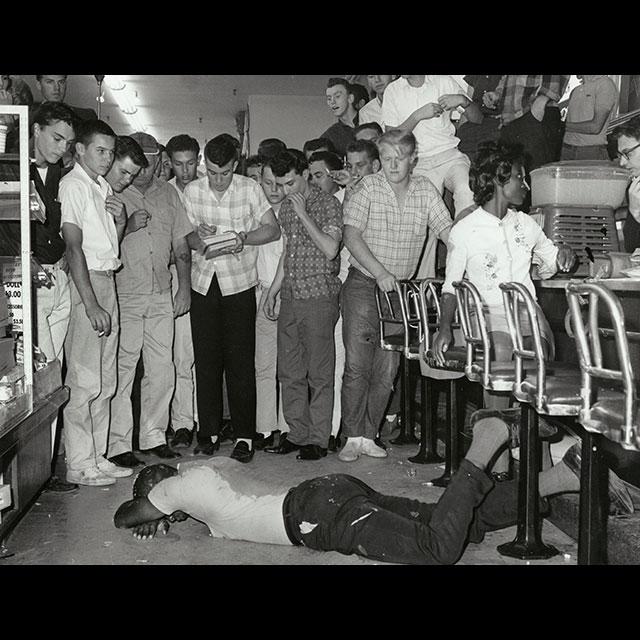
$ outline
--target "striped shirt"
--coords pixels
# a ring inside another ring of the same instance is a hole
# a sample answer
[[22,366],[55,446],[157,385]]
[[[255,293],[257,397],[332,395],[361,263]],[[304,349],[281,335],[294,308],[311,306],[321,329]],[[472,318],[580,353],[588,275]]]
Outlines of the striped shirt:
[[[238,233],[242,231],[249,232],[259,227],[262,216],[269,211],[271,207],[261,187],[252,179],[238,175],[234,175],[231,183],[219,201],[210,188],[206,176],[190,183],[184,190],[184,204],[190,221],[196,229],[201,224],[216,225],[218,234],[231,230]],[[192,267],[191,282],[192,290],[206,296],[215,273],[223,296],[233,295],[247,290],[255,286],[258,282],[256,263],[258,252],[257,246],[245,246],[241,253],[224,255],[208,261],[196,251],[192,255]]]
[[549,98],[548,106],[557,106],[567,86],[570,76],[566,75],[507,75],[502,77],[496,89],[502,108],[501,120],[503,126],[521,117],[530,111],[532,104],[539,95],[545,96]]
[[[359,230],[362,234],[363,239],[377,260],[391,273],[397,278],[404,279],[412,277],[418,267],[418,263],[429,229],[439,237],[452,226],[451,216],[436,188],[426,177],[418,175],[412,177],[405,197],[403,212],[399,208],[396,196],[383,173],[379,172],[364,177],[355,193],[351,197],[345,207],[343,223]],[[364,274],[373,277],[352,255],[349,262]]]

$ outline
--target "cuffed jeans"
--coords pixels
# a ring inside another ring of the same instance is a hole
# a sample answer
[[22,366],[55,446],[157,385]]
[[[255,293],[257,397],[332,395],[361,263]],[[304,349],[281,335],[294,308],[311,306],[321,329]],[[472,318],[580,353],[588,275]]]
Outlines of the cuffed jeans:
[[119,296],[121,334],[118,352],[118,381],[117,390],[112,402],[112,424],[109,436],[109,457],[132,451],[133,419],[131,395],[137,364],[142,352],[144,371],[140,391],[140,423],[139,446],[142,451],[166,444],[165,434],[169,419],[169,407],[174,388],[175,377],[172,356],[172,350],[174,323],[171,290],[161,293],[127,295],[123,294]]
[[[343,436],[348,437],[363,437],[375,439],[387,406],[400,360],[400,352],[385,351],[381,348],[378,315],[375,298],[376,281],[366,276],[352,266],[341,292],[341,302],[343,326],[343,339],[345,351],[345,365],[342,386],[342,416]],[[393,325],[388,327],[388,334],[402,331],[402,325]]]
[[437,504],[429,504],[413,499],[382,495],[357,478],[341,474],[325,476],[306,481],[290,491],[285,502],[285,519],[294,542],[315,550],[336,551],[348,555],[353,553],[375,560],[398,563],[432,565],[447,565],[456,563],[461,556],[468,540],[480,541],[485,532],[513,525],[517,520],[517,482],[502,483],[493,488],[493,482],[485,473],[465,459]]
[[215,275],[206,296],[192,290],[191,322],[195,361],[198,416],[199,420],[198,437],[204,441],[220,433],[223,416],[223,372],[226,380],[231,418],[236,436],[240,438],[254,439],[256,431],[255,333],[256,301],[253,287],[237,294],[222,296],[217,279]]
[[106,454],[110,420],[111,399],[115,393],[117,380],[117,358],[119,330],[118,307],[113,276],[102,272],[89,271],[90,281],[98,303],[111,317],[111,335],[100,337],[92,327],[75,284],[70,279],[71,301],[71,312],[69,326],[64,346],[67,368],[65,383],[70,389],[69,401],[64,410],[64,442],[68,471],[79,471],[97,466],[100,457]]
[[298,300],[282,300],[278,322],[278,376],[282,386],[283,413],[290,430],[288,439],[296,445],[317,445],[326,449],[331,434],[334,393],[335,352],[334,331],[339,312],[338,296]]

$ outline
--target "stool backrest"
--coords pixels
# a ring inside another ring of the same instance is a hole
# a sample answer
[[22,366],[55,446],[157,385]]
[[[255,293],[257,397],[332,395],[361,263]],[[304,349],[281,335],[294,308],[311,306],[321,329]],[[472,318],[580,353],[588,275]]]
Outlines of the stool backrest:
[[[415,303],[407,301],[408,290],[407,281],[398,281],[395,286],[395,290],[391,292],[382,292],[376,285],[375,292],[379,323],[380,343],[381,348],[387,350],[401,350],[406,353],[409,349],[410,335],[410,325],[408,311]],[[403,331],[389,334],[389,326],[402,327]],[[398,335],[403,335],[402,344],[398,343],[397,339]]]
[[467,349],[467,359],[465,373],[470,380],[478,381],[478,375],[477,371],[479,367],[476,356],[476,350],[481,349],[483,354],[482,365],[482,372],[480,381],[485,388],[491,388],[490,367],[490,358],[491,348],[481,296],[477,288],[469,280],[462,280],[452,283],[455,291],[457,302],[460,325]]
[[404,331],[404,354],[407,359],[419,359],[419,348],[411,350],[412,340],[414,336],[417,338],[417,344],[412,344],[415,348],[424,343],[423,327],[420,300],[420,280],[401,280],[396,283],[396,289],[399,299]]
[[444,283],[444,279],[440,278],[426,278],[420,281],[419,290],[419,298],[420,314],[422,326],[422,342],[425,354],[430,347],[433,336],[438,329],[440,324],[441,312],[440,300],[441,292],[441,288]]
[[[523,376],[523,359],[535,361],[537,365],[536,380],[536,406],[541,408],[544,404],[544,399],[546,395],[546,360],[539,323],[538,312],[538,307],[531,293],[523,284],[516,282],[500,283],[508,327],[512,342],[515,359],[515,389],[519,389]],[[524,348],[524,338],[522,330],[520,312],[522,308],[527,315],[531,329],[533,341],[533,349]]]
[[[620,302],[616,295],[604,285],[584,282],[567,284],[566,292],[573,325],[574,337],[576,343],[582,374],[582,384],[581,395],[583,404],[582,415],[588,418],[595,398],[592,378],[617,381],[624,388],[624,423],[621,427],[623,432],[623,445],[637,445],[634,423],[637,401],[635,379],[630,359],[628,339],[626,334],[624,313]],[[603,336],[614,336],[618,358],[619,369],[604,367],[601,340]],[[604,303],[604,308],[613,324],[613,329],[600,327],[598,317],[600,300]],[[588,296],[589,301],[588,318],[588,331],[581,311],[583,296]]]

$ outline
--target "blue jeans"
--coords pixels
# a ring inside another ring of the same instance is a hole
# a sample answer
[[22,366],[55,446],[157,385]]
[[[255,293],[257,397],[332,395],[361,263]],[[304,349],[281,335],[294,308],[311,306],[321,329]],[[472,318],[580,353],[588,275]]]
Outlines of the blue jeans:
[[305,481],[290,491],[283,506],[285,525],[292,543],[300,544],[312,549],[339,552],[347,555],[355,553],[373,560],[412,564],[448,565],[458,561],[468,541],[480,542],[486,532],[514,525],[517,519],[517,481],[502,483],[495,486],[485,473],[465,459],[437,504],[429,504],[413,499],[380,494],[357,478],[342,474],[329,475]]
[[[380,334],[375,295],[376,280],[366,276],[352,266],[340,293],[343,322],[343,339],[345,350],[345,367],[342,390],[342,409],[343,435],[347,437],[363,437],[375,439],[389,400],[400,359],[400,352],[383,351],[380,346]],[[387,333],[401,332],[403,327],[394,325]]]

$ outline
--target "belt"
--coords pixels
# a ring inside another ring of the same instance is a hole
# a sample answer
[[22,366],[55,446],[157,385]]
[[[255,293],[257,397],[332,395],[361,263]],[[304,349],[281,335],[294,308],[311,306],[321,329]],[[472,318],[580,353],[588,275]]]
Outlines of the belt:
[[296,535],[296,529],[290,509],[290,503],[293,496],[293,492],[295,491],[295,487],[290,489],[285,498],[283,504],[283,516],[285,531],[291,543],[296,546],[302,546],[301,538]]
[[112,270],[90,270],[90,273],[93,274],[105,277],[113,278],[114,271]]

